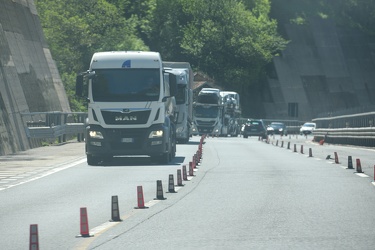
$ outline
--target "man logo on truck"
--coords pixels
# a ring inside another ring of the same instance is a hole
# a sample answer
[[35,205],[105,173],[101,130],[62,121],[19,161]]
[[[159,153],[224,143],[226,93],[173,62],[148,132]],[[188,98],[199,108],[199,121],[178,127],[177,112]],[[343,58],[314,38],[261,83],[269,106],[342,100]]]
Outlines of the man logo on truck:
[[115,121],[137,121],[137,116],[116,116],[115,119]]

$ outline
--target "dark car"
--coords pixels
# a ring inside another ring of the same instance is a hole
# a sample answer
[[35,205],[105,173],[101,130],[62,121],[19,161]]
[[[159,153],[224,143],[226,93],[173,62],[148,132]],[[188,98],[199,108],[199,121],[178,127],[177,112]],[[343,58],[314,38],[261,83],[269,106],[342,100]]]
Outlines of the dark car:
[[246,123],[243,130],[243,136],[244,138],[248,138],[248,136],[260,136],[264,139],[268,138],[267,137],[266,128],[263,121],[261,120],[250,120],[246,122]]
[[271,135],[278,134],[287,136],[286,135],[288,134],[286,125],[284,123],[278,122],[272,122],[271,124],[267,126],[267,135]]

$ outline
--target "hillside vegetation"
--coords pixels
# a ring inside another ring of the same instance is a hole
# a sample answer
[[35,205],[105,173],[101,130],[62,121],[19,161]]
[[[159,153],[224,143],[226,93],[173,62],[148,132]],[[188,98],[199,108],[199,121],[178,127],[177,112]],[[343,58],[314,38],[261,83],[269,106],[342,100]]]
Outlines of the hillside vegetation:
[[45,35],[57,65],[68,95],[72,111],[83,111],[86,107],[74,95],[75,76],[80,72],[87,70],[93,53],[98,51],[125,50],[146,50],[159,51],[165,61],[189,61],[196,72],[201,71],[213,78],[216,83],[226,88],[241,92],[265,77],[265,69],[275,56],[287,46],[288,42],[278,33],[278,22],[291,22],[304,26],[310,17],[331,18],[340,25],[358,28],[374,36],[375,2],[366,0],[343,0],[339,1],[319,0],[202,0],[87,0],[83,1],[69,0],[35,0]]

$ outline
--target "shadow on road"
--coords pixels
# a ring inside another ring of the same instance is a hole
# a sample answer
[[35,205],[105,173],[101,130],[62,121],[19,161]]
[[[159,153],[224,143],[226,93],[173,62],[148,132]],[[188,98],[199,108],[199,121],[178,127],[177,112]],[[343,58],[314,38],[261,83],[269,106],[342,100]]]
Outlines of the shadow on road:
[[183,163],[185,159],[185,157],[181,156],[177,156],[173,158],[171,162],[168,164],[160,164],[152,161],[150,157],[146,156],[128,156],[124,157],[115,157],[110,161],[106,162],[106,161],[101,162],[96,166],[89,166],[92,167],[105,167],[109,166],[113,167],[132,166],[143,166],[147,165],[152,166],[164,166],[162,167],[169,166],[177,166]]

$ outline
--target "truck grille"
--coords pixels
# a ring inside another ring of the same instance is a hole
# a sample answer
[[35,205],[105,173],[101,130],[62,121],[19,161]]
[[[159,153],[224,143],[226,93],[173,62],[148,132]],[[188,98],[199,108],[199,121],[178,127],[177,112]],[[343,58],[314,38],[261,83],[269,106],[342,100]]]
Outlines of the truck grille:
[[115,125],[129,125],[142,124],[146,124],[150,115],[151,111],[149,110],[143,110],[141,111],[136,111],[128,113],[124,113],[119,111],[102,111],[102,115],[106,124]]
[[217,121],[208,121],[196,120],[197,125],[200,126],[215,126],[216,122]]
[[214,127],[208,127],[198,126],[198,132],[201,133],[209,133],[209,134],[213,132]]
[[125,150],[129,149],[134,150],[141,149],[145,141],[145,137],[148,136],[148,135],[144,129],[125,129],[127,130],[119,129],[112,129],[107,132],[107,134],[110,144],[111,149],[114,150]]

